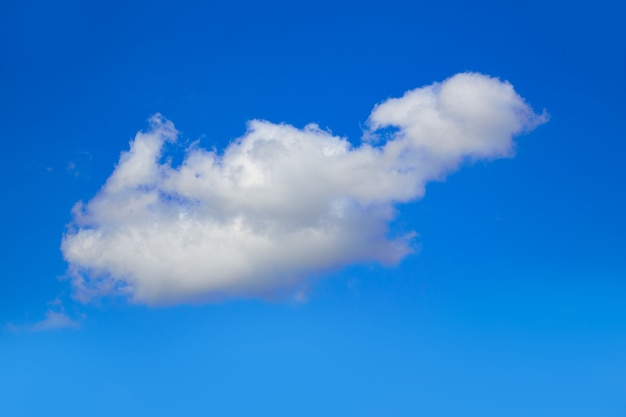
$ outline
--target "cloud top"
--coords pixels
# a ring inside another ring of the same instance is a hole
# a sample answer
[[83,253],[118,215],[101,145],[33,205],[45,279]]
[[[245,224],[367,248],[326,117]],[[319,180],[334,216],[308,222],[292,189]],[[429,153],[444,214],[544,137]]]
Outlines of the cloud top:
[[389,236],[389,224],[395,216],[395,204],[422,198],[426,182],[444,177],[467,159],[492,159],[512,155],[514,135],[530,130],[546,119],[534,113],[509,83],[477,73],[462,73],[438,83],[410,91],[400,98],[391,98],[377,105],[369,116],[363,142],[357,147],[312,123],[303,128],[253,119],[244,135],[219,153],[195,146],[188,149],[180,167],[164,161],[163,144],[176,141],[178,133],[173,124],[159,115],[151,117],[149,130],[138,133],[97,195],[86,204],[79,203],[73,210],[74,221],[63,238],[61,246],[77,296],[84,300],[108,294],[122,294],[139,303],[164,304],[240,296],[269,296],[297,286],[305,277],[348,264],[364,262],[395,263],[411,252],[411,235]]

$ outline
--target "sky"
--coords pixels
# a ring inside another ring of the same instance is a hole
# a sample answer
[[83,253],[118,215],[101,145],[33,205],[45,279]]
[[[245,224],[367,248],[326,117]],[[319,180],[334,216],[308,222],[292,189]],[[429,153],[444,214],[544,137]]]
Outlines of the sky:
[[402,2],[190,2],[48,2],[4,0],[0,5],[0,116],[2,204],[0,256],[0,416],[270,415],[551,417],[622,416],[626,414],[626,163],[624,9],[618,2]]

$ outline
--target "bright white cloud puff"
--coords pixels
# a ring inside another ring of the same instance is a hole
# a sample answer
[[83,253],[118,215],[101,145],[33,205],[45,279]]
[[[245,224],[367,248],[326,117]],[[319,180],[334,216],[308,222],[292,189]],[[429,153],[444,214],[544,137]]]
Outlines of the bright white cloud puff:
[[159,115],[151,118],[149,131],[137,133],[104,186],[89,203],[75,206],[73,222],[61,243],[77,297],[84,300],[108,294],[122,294],[139,303],[160,304],[201,301],[224,297],[273,295],[294,288],[308,276],[348,264],[364,262],[396,263],[411,252],[411,235],[389,237],[388,225],[395,215],[394,205],[423,197],[425,184],[458,168],[462,161],[512,156],[514,135],[530,130],[547,119],[544,115],[536,115],[509,83],[477,73],[462,73],[439,83],[409,91],[403,97],[386,100],[373,108],[362,144],[357,147],[311,123],[303,129],[257,120],[249,122],[247,132],[219,154],[196,146],[187,150],[182,164],[175,167],[164,161],[163,144],[176,141],[178,134],[173,124]]

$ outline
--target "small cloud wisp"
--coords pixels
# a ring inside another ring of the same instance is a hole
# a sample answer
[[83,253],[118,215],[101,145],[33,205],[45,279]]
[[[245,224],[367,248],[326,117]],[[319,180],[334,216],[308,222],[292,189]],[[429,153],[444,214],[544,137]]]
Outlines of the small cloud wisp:
[[48,303],[49,307],[43,320],[31,324],[17,325],[9,322],[5,327],[8,331],[17,333],[26,332],[37,332],[66,329],[76,329],[80,328],[80,322],[73,319],[66,314],[62,302],[58,298]]

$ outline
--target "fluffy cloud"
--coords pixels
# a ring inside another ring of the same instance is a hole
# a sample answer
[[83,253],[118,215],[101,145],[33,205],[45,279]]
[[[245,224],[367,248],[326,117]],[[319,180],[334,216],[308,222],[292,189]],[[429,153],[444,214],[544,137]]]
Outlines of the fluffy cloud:
[[411,235],[389,236],[388,224],[394,217],[396,204],[420,198],[428,181],[442,178],[465,160],[488,159],[511,156],[514,135],[532,129],[546,119],[534,113],[509,83],[480,74],[462,73],[444,81],[407,92],[403,97],[389,99],[377,105],[370,115],[362,144],[357,147],[313,124],[301,128],[259,120],[249,121],[247,132],[220,153],[196,147],[187,149],[183,163],[176,167],[164,161],[163,143],[176,141],[178,134],[173,124],[159,115],[151,118],[149,131],[137,133],[106,183],[92,200],[74,207],[74,221],[63,238],[62,248],[77,296],[83,299],[110,294],[123,294],[140,303],[159,304],[238,296],[267,296],[296,286],[305,277],[347,264],[363,262],[396,263],[411,252]]

